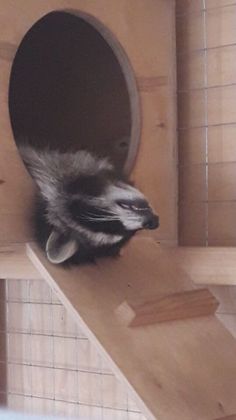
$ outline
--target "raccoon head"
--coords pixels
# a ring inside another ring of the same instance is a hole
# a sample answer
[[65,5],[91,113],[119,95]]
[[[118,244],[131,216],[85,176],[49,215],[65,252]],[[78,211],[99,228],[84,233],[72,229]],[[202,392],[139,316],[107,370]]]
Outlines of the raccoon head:
[[48,258],[51,262],[60,263],[71,257],[75,252],[79,252],[79,245],[85,243],[87,247],[96,248],[115,244],[130,236],[140,229],[156,229],[159,224],[159,219],[150,206],[144,195],[136,188],[115,174],[113,167],[106,160],[96,158],[87,152],[78,152],[73,155],[68,153],[62,154],[55,152],[34,153],[34,160],[28,150],[28,159],[25,151],[22,155],[32,175],[35,179],[40,189],[40,193],[46,203],[46,220],[53,228],[47,241],[46,250]]
[[[101,174],[94,175],[80,175],[77,179],[66,181],[64,187],[62,195],[63,199],[57,213],[53,210],[53,218],[57,217],[59,223],[64,225],[63,231],[71,229],[71,237],[63,243],[60,248],[62,252],[61,256],[63,260],[78,250],[79,242],[83,241],[91,247],[98,247],[106,245],[112,245],[121,241],[126,237],[130,236],[138,230],[143,229],[154,229],[158,227],[159,221],[158,216],[154,213],[143,194],[137,189],[125,182],[112,178],[107,174]],[[52,248],[55,253],[55,244],[61,241],[61,236],[54,233],[47,245],[48,258],[52,261],[52,255],[49,245],[53,246]],[[57,255],[52,262],[60,262]]]
[[124,235],[128,232],[135,231],[142,229],[154,229],[158,227],[158,216],[154,213],[143,194],[137,189],[123,181],[99,174],[95,176],[86,176],[80,177],[75,181],[66,188],[70,193],[70,198],[67,203],[67,207],[72,218],[79,225],[79,229],[82,226],[93,232],[99,232],[116,235]]

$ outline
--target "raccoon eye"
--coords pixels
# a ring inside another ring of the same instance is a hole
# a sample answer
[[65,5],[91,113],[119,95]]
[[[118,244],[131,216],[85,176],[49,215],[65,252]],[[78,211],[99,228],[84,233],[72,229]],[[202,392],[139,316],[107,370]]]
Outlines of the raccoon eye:
[[134,211],[138,211],[141,209],[137,207],[138,206],[132,205],[131,204],[130,209]]
[[127,201],[118,201],[117,203],[120,207],[124,209],[129,210],[136,212],[140,212],[150,210],[150,208],[146,202],[142,201],[138,202],[134,204],[133,202]]
[[135,205],[131,205],[130,208],[134,211],[141,211],[139,212],[149,211],[150,209],[150,208],[147,204],[146,207],[139,207]]
[[122,201],[118,201],[117,204],[122,208],[127,210],[131,210],[133,206],[132,205],[131,203],[126,202]]

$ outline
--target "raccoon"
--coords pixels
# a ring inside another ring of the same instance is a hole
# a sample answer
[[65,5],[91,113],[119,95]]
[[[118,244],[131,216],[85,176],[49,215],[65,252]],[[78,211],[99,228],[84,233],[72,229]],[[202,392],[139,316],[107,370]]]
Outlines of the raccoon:
[[55,264],[69,263],[78,264],[95,261],[98,257],[118,255],[122,246],[140,229],[156,229],[159,224],[159,219],[150,206],[145,196],[122,176],[117,174],[112,164],[105,158],[99,158],[87,151],[78,151],[74,153],[62,153],[58,151],[42,150],[36,150],[28,146],[23,146],[20,151],[27,168],[38,186],[33,221],[36,240],[45,252],[49,261]]

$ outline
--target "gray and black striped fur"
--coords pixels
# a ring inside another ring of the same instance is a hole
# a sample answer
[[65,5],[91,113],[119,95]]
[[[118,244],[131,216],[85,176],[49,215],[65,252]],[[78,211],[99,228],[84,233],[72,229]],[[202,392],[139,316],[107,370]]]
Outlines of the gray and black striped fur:
[[158,217],[153,212],[146,199],[142,193],[116,174],[112,166],[107,159],[98,158],[86,151],[79,151],[75,153],[63,153],[48,150],[40,151],[35,150],[30,147],[21,147],[21,154],[28,169],[38,186],[37,202],[34,221],[36,239],[45,251],[49,260],[55,264],[68,262],[77,264],[90,261],[94,261],[97,257],[118,254],[121,247],[140,229],[153,229],[159,226]]

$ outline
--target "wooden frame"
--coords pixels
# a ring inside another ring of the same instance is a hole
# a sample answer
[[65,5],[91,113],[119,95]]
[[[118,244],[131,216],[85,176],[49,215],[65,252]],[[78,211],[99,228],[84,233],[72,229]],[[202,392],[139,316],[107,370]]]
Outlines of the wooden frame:
[[[137,83],[141,113],[141,140],[135,165],[131,177],[147,196],[161,217],[161,227],[154,235],[160,240],[170,243],[177,243],[177,207],[176,145],[175,78],[175,58],[174,54],[175,38],[174,15],[174,0],[148,1],[148,8],[142,0],[115,2],[104,0],[98,2],[79,0],[51,0],[46,3],[19,0],[15,5],[6,1],[0,19],[1,30],[0,51],[1,69],[0,90],[0,106],[2,123],[0,129],[1,144],[0,165],[0,199],[1,203],[0,216],[0,244],[4,245],[7,242],[26,242],[32,238],[29,221],[30,217],[32,197],[34,188],[17,152],[9,120],[8,99],[8,88],[12,62],[16,50],[25,34],[41,17],[54,10],[71,11],[85,17],[91,23],[96,22],[97,27],[108,40],[110,31],[113,35],[110,40],[120,61],[127,67],[126,63],[130,63]],[[133,116],[137,108],[137,99],[134,92],[134,83],[131,79],[128,84],[133,101]],[[136,122],[133,126],[134,148],[130,150],[130,157],[134,156],[139,128]],[[161,40],[157,53],[158,38]]]
[[133,241],[127,248],[124,256],[119,259],[98,262],[96,266],[89,265],[67,271],[49,263],[35,245],[29,245],[26,250],[32,262],[51,287],[56,291],[57,295],[74,318],[84,325],[87,336],[107,359],[114,372],[130,390],[143,413],[149,419],[167,420],[178,419],[184,420],[204,418],[214,419],[221,416],[223,407],[228,414],[236,411],[236,402],[233,396],[236,385],[236,365],[235,360],[236,342],[216,317],[211,315],[131,328],[127,324],[127,319],[119,307],[124,300],[145,302],[154,296],[164,296],[185,291],[193,291],[195,287],[182,267],[171,261],[164,248],[157,245],[152,239],[141,238]]
[[[224,269],[220,272],[222,250],[202,249],[160,248],[156,242],[172,245],[177,243],[177,202],[175,76],[175,45],[174,0],[126,0],[118,1],[51,0],[46,3],[29,0],[20,0],[15,4],[5,1],[0,20],[1,31],[0,60],[2,68],[0,80],[0,106],[2,122],[0,126],[0,199],[1,203],[0,216],[0,276],[13,277],[36,278],[43,276],[56,291],[61,300],[74,316],[82,322],[89,337],[106,356],[119,377],[132,391],[145,415],[152,419],[180,419],[218,418],[236,411],[234,392],[236,386],[235,341],[213,314],[193,319],[173,320],[169,323],[140,326],[131,330],[121,319],[118,309],[125,300],[139,299],[143,302],[149,301],[151,296],[165,296],[192,291],[195,287],[192,281],[235,284],[235,249],[226,249],[223,257]],[[30,223],[31,204],[34,191],[34,186],[20,159],[13,137],[9,121],[8,98],[8,87],[12,61],[16,50],[24,35],[40,18],[54,10],[69,10],[79,14],[92,22],[98,21],[112,33],[126,55],[133,70],[138,88],[141,113],[141,142],[131,177],[148,197],[160,215],[161,228],[148,238],[143,237],[132,242],[121,259],[98,262],[97,267],[86,267],[65,271],[50,264],[34,245],[28,245],[28,258],[25,253],[25,243],[32,239]]]

